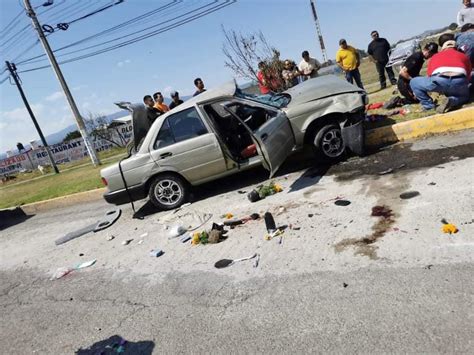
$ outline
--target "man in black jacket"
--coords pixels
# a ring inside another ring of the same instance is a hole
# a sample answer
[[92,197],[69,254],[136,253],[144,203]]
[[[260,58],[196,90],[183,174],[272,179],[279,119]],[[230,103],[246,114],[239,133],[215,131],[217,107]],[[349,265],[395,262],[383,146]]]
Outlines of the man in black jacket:
[[385,38],[379,38],[379,35],[377,31],[371,31],[372,42],[368,45],[368,52],[372,61],[375,62],[377,71],[378,71],[380,84],[382,89],[386,89],[386,79],[384,71],[386,71],[390,81],[393,86],[397,84],[394,73],[391,67],[386,67],[389,60],[388,53],[390,49],[390,45]]
[[438,52],[438,46],[435,42],[430,42],[424,46],[421,52],[415,52],[407,58],[403,64],[401,69],[399,73],[398,85],[398,89],[401,95],[405,96],[405,102],[411,104],[419,102],[410,87],[410,82],[412,78],[419,76],[424,63],[428,59]]

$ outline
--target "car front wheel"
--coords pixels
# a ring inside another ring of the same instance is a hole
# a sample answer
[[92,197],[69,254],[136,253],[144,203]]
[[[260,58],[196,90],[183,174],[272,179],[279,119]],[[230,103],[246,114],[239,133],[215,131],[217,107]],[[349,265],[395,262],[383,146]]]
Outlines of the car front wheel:
[[330,124],[323,126],[320,130],[315,133],[313,141],[313,149],[317,158],[322,159],[328,161],[337,161],[344,155],[345,151],[345,146],[343,141],[341,129],[338,124]]
[[177,208],[185,202],[188,196],[189,189],[185,181],[177,175],[171,174],[163,174],[155,177],[149,188],[149,197],[151,202],[157,207],[163,210],[169,210]]

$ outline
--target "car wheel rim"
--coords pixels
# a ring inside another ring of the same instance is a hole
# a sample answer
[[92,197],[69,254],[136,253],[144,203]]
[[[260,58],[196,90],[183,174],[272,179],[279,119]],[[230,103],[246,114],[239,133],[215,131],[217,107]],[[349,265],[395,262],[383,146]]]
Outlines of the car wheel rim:
[[340,156],[344,150],[344,146],[343,144],[342,135],[340,129],[334,128],[329,130],[323,135],[321,145],[323,151],[326,156],[334,158]]
[[155,188],[155,195],[158,201],[164,205],[173,205],[182,198],[183,192],[181,186],[176,182],[172,180],[162,180],[158,182]]

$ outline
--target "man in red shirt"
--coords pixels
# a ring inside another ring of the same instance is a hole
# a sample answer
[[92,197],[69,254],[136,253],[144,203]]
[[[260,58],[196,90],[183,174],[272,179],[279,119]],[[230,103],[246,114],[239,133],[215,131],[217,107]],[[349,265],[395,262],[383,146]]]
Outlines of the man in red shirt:
[[460,107],[469,100],[469,83],[471,76],[471,65],[468,57],[455,49],[456,44],[454,40],[454,35],[450,34],[442,34],[438,41],[441,51],[430,59],[427,70],[427,77],[416,77],[411,80],[410,85],[415,95],[421,103],[424,110],[431,110],[436,107],[432,99],[428,94],[430,92],[436,92],[444,95],[448,98],[440,104],[437,109],[437,113],[443,113]]

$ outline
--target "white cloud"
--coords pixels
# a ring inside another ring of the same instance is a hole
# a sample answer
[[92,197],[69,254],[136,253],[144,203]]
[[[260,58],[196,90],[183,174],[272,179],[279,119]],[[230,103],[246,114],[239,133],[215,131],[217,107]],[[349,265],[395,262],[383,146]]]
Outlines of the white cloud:
[[64,93],[61,91],[57,91],[50,95],[45,98],[46,101],[50,101],[51,102],[56,101],[60,99],[64,98]]
[[122,67],[127,64],[130,64],[132,61],[129,59],[127,59],[123,61],[119,61],[117,64],[118,67]]

